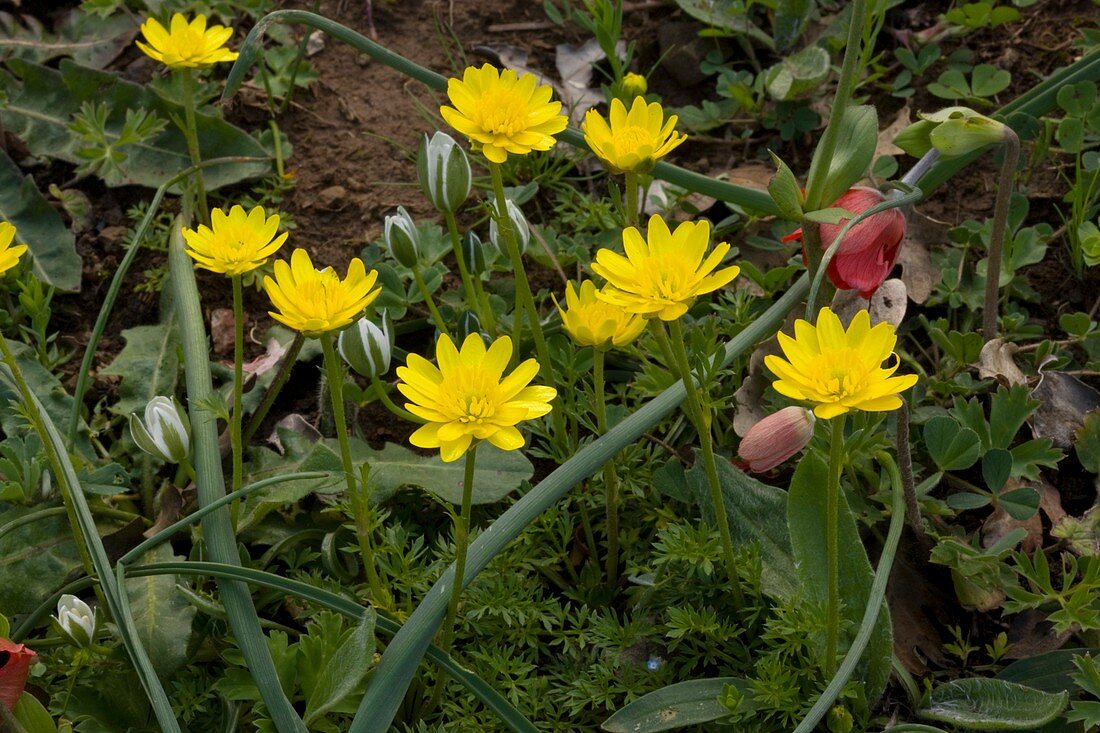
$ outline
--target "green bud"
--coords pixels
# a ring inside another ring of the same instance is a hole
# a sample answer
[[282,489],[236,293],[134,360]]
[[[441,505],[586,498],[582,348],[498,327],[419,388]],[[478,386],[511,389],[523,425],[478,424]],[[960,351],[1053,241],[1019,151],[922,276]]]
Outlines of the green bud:
[[341,356],[352,369],[364,377],[373,378],[380,377],[386,373],[390,366],[393,342],[391,321],[387,313],[383,311],[381,328],[366,318],[361,318],[349,328],[341,332],[338,338],[338,350]]
[[935,128],[936,124],[925,120],[918,120],[897,135],[894,140],[894,144],[910,155],[917,158],[923,157],[932,147],[929,137],[931,132]]
[[472,174],[469,162],[465,152],[452,137],[442,132],[437,132],[429,139],[425,134],[422,139],[417,158],[417,168],[419,181],[424,194],[439,211],[454,213],[466,200],[470,192],[472,184]]
[[462,240],[461,245],[463,253],[468,268],[472,276],[479,276],[487,271],[487,265],[485,249],[480,237],[472,230],[466,233]]
[[1001,143],[1004,139],[1005,124],[979,114],[970,117],[950,119],[939,124],[930,134],[930,143],[946,158],[959,157],[992,144]]
[[140,449],[149,454],[168,462],[178,463],[189,455],[190,427],[186,413],[174,399],[163,396],[158,396],[151,399],[144,410],[144,419],[138,418],[137,413],[131,413],[129,423],[132,437]]
[[827,715],[827,726],[830,733],[851,733],[854,727],[854,720],[852,715],[848,709],[842,705],[836,705],[830,709]]
[[392,255],[398,262],[406,267],[412,268],[417,265],[419,258],[419,233],[413,220],[404,207],[398,206],[397,214],[385,217],[384,224],[384,239]]

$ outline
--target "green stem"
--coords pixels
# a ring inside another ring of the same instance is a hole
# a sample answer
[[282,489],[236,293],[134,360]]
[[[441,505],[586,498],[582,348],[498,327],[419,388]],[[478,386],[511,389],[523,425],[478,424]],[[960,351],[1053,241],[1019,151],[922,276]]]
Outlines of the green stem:
[[826,490],[825,542],[827,569],[826,645],[823,667],[826,677],[832,677],[836,669],[836,658],[839,633],[839,568],[838,523],[840,483],[840,475],[844,460],[844,436],[845,414],[830,420],[830,446],[828,479]]
[[358,486],[355,479],[346,423],[343,393],[344,375],[341,361],[337,357],[333,343],[334,338],[331,332],[321,334],[321,341],[335,426],[340,449],[349,500],[352,506],[362,559],[372,596],[376,604],[385,604],[385,598],[376,567],[370,535],[369,506],[365,496],[366,485]]
[[441,334],[448,334],[445,322],[438,310],[421,274],[419,266],[412,267],[415,282],[429,310],[434,323]]
[[745,605],[724,500],[718,475],[711,431],[712,416],[709,407],[705,406],[696,386],[685,345],[683,331],[678,320],[674,320],[669,323],[669,334],[666,334],[662,323],[654,320],[653,332],[663,344],[662,348],[672,354],[676,368],[684,384],[686,393],[685,406],[699,436],[701,450],[721,540],[724,560],[735,605],[739,609]]
[[468,268],[462,248],[461,236],[459,232],[454,212],[445,211],[445,218],[450,236],[454,255],[458,266],[463,286],[466,305],[476,312],[480,321],[486,322],[486,317],[482,310],[477,291],[474,287],[472,278]]
[[[514,315],[515,356],[519,352],[520,346],[519,338],[521,318],[519,310],[525,311],[532,333],[540,366],[540,371],[545,382],[550,385],[556,384],[555,373],[530,286],[524,267],[516,235],[508,211],[500,165],[490,161],[489,165],[495,196],[497,225],[506,246],[513,269],[516,286],[516,297],[519,307]],[[560,410],[553,410],[551,414],[555,435],[562,436],[566,434],[564,421]]]
[[[181,72],[183,83],[183,102],[186,123],[184,132],[192,165],[196,166],[200,164],[202,160],[198,137],[198,132],[195,109],[195,81],[190,68],[183,68]],[[197,197],[198,217],[201,223],[209,224],[210,219],[203,174],[201,169],[195,172],[195,189]]]
[[624,225],[627,227],[634,227],[638,225],[639,211],[638,193],[639,187],[638,178],[638,174],[634,172],[627,172],[625,175],[625,186]]
[[[605,495],[607,530],[606,576],[609,586],[613,588],[618,587],[619,546],[619,516],[618,512],[619,494],[619,482],[613,458],[604,465],[603,472]],[[602,436],[607,430],[604,365],[605,351],[596,347],[593,358],[594,402],[598,434]]]
[[1010,128],[1004,126],[1004,156],[998,180],[998,184],[987,264],[985,298],[983,314],[983,334],[987,342],[997,337],[998,333],[999,297],[999,282],[1008,211],[1020,149],[1019,137]]
[[446,615],[442,627],[444,635],[440,648],[445,652],[450,652],[455,636],[455,626],[464,577],[469,543],[469,530],[472,507],[472,492],[475,466],[477,442],[468,449],[465,459],[462,502],[460,514],[455,523],[455,537],[456,551],[454,583],[451,592]]
[[825,186],[841,132],[843,118],[857,84],[860,71],[859,62],[861,55],[862,32],[867,8],[867,0],[853,0],[851,4],[850,24],[844,57],[828,123],[815,152],[807,178],[805,211],[816,211],[831,202],[822,201],[825,191]]
[[418,424],[424,423],[423,419],[400,407],[393,402],[388,395],[384,384],[376,377],[372,377],[372,384],[374,389],[383,405],[393,414],[405,420]]
[[232,411],[230,425],[230,439],[232,454],[232,468],[231,491],[236,492],[241,488],[243,476],[243,449],[242,432],[243,410],[242,400],[243,390],[244,328],[243,291],[241,276],[232,276],[234,327],[234,373]]
[[288,379],[305,341],[305,336],[296,331],[294,339],[282,359],[277,373],[265,393],[261,404],[251,417],[248,425],[244,432],[243,439],[245,443],[250,442],[266,417],[275,400]]
[[0,732],[5,733],[29,733],[14,715],[7,707],[6,705],[0,704]]

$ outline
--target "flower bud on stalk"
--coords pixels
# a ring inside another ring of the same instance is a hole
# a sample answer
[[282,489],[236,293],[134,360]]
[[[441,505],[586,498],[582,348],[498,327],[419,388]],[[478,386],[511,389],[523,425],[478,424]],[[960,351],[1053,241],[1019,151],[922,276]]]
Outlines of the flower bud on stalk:
[[167,462],[178,463],[188,458],[190,443],[190,425],[186,413],[174,399],[164,396],[157,396],[150,400],[144,411],[144,419],[138,418],[137,413],[130,414],[130,428],[132,437],[140,449]]
[[[526,253],[531,238],[530,227],[521,209],[510,199],[506,199],[507,212],[520,247],[521,254]],[[507,250],[505,243],[501,241],[499,230],[495,216],[490,222],[490,240],[499,251],[506,254]]]
[[361,318],[349,328],[341,332],[338,339],[338,349],[341,356],[349,366],[362,376],[373,379],[380,377],[386,373],[390,366],[393,342],[391,322],[387,312],[383,312],[381,328],[366,318]]
[[622,95],[626,100],[633,100],[633,98],[646,95],[647,89],[647,81],[645,77],[639,74],[632,72],[628,72],[623,78],[621,83]]
[[386,216],[384,222],[384,240],[396,260],[405,267],[414,268],[418,264],[420,246],[419,233],[413,220],[404,207],[399,206],[395,215]]
[[789,406],[764,418],[752,426],[742,440],[739,447],[739,463],[749,471],[758,473],[768,471],[801,451],[809,442],[814,433],[815,418],[811,410],[798,406]]
[[63,632],[77,645],[81,647],[86,647],[94,641],[96,626],[96,615],[94,610],[86,603],[74,595],[64,594],[58,601],[56,618]]
[[424,134],[418,153],[417,164],[418,177],[423,193],[439,211],[453,213],[464,203],[470,192],[472,184],[472,174],[470,165],[465,152],[452,137],[442,132],[436,132],[430,139]]
[[464,341],[467,336],[474,333],[481,334],[481,324],[477,314],[467,309],[462,315],[459,320],[457,337]]
[[464,258],[470,273],[474,276],[479,276],[487,271],[488,265],[486,258],[485,249],[482,241],[479,236],[472,230],[466,233],[462,240],[461,245]]

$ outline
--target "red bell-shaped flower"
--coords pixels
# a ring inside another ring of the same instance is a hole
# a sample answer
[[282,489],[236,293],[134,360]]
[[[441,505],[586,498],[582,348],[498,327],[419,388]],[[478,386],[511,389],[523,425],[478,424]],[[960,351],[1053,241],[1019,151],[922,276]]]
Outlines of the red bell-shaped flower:
[[813,436],[815,420],[814,414],[808,409],[798,406],[789,406],[767,416],[753,425],[742,439],[739,448],[737,464],[745,470],[758,473],[768,471],[801,451],[810,441]]
[[[869,299],[886,278],[896,261],[905,232],[905,218],[897,208],[874,214],[856,225],[847,233],[828,266],[826,273],[833,284],[839,289],[854,289],[859,291],[861,296]],[[829,207],[842,208],[858,214],[886,199],[878,190],[864,187],[852,187]],[[819,224],[819,231],[823,250],[830,246],[848,220],[844,219],[836,224]],[[798,229],[782,241],[802,240],[802,230]]]
[[29,668],[37,653],[22,644],[17,644],[7,639],[0,638],[0,703],[11,710],[22,695],[29,675]]

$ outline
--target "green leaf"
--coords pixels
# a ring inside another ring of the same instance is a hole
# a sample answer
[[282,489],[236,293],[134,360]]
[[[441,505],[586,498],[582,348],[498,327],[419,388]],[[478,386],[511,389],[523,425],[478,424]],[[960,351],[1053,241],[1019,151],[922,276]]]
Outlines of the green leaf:
[[829,164],[822,196],[822,203],[830,204],[835,201],[864,176],[872,163],[877,142],[878,130],[877,112],[874,107],[866,105],[848,107],[844,112],[842,127],[844,133],[839,139],[832,159]]
[[29,692],[24,692],[16,703],[12,711],[15,718],[23,727],[26,733],[57,733],[57,727],[47,710]]
[[747,35],[758,43],[770,50],[774,50],[775,44],[771,36],[760,29],[750,19],[741,0],[676,0],[676,4],[687,14],[704,23],[738,35]]
[[1085,416],[1081,427],[1074,434],[1074,450],[1082,466],[1088,471],[1094,474],[1100,474],[1100,412],[1094,411]]
[[1031,518],[1038,510],[1040,502],[1040,495],[1033,487],[1021,487],[998,496],[998,504],[1013,518],[1020,521],[1024,521]]
[[34,262],[34,273],[38,278],[60,290],[73,292],[81,289],[82,261],[75,249],[75,237],[62,220],[60,215],[44,198],[30,175],[25,176],[5,152],[0,149],[0,217],[16,227],[15,240],[27,245]]
[[765,72],[765,82],[768,93],[777,101],[791,101],[807,95],[819,87],[830,74],[830,58],[828,52],[819,46],[808,46],[795,54],[786,58]]
[[[69,573],[82,565],[65,517],[52,516],[24,525],[0,539],[0,613],[10,617],[31,612],[46,598],[62,585]],[[32,508],[14,507],[0,514],[0,526],[31,513]]]
[[[718,461],[718,472],[730,530],[734,543],[741,546],[757,545],[761,559],[761,583],[766,593],[777,598],[790,599],[800,592],[800,581],[791,547],[791,542],[786,520],[787,492],[763,483],[749,476],[726,461]],[[700,459],[683,477],[693,494],[704,520],[713,525],[715,521],[715,513],[705,472]],[[679,467],[679,463],[668,466],[673,471]]]
[[932,459],[942,471],[962,470],[970,467],[977,461],[981,453],[980,437],[972,430],[963,427],[951,417],[941,415],[933,418],[924,426],[923,433],[926,446]]
[[1009,451],[999,448],[993,448],[984,455],[982,461],[982,472],[987,488],[993,492],[998,492],[1005,484],[1012,472],[1012,455]]
[[[8,340],[8,345],[15,357],[18,365],[31,390],[44,406],[46,412],[55,423],[68,420],[73,404],[73,399],[64,388],[58,377],[40,364],[33,350],[24,343]],[[16,410],[0,409],[0,427],[6,435],[20,435],[26,431],[26,423]],[[74,448],[80,455],[89,458],[95,455],[88,437],[89,431],[87,426],[82,420]],[[7,406],[10,402],[18,400],[18,395],[13,386],[5,379],[0,378],[0,406]]]
[[982,678],[968,678],[951,681],[933,689],[926,706],[919,711],[919,715],[926,719],[949,723],[977,731],[1033,730],[1052,721],[1062,713],[1068,703],[1068,693],[1053,694],[1019,684],[998,679]]
[[732,711],[719,701],[726,687],[732,685],[745,696],[739,712],[751,713],[755,708],[748,685],[744,680],[733,676],[685,681],[668,686],[647,694],[631,702],[617,711],[600,725],[602,729],[611,733],[653,733],[706,723],[728,717]]
[[802,209],[803,197],[796,178],[790,168],[773,152],[769,151],[777,170],[775,174],[768,184],[768,190],[785,218],[798,222],[802,220]]
[[[809,452],[801,461],[792,478],[788,499],[787,515],[795,561],[806,599],[822,608],[826,606],[828,573],[825,546],[825,531],[827,468],[824,458]],[[839,652],[843,652],[851,641],[851,634],[860,626],[868,601],[874,574],[861,540],[855,520],[841,488],[839,504],[838,540],[839,558],[839,595],[842,600],[841,621],[849,633],[842,632]],[[867,704],[874,704],[882,694],[891,672],[892,633],[889,609],[883,601],[875,629],[853,678],[864,681]]]
[[[177,588],[177,576],[167,575],[127,578],[125,585],[135,628],[141,641],[147,650],[154,667],[161,678],[167,678],[188,660],[187,652],[196,610]],[[171,547],[165,543],[142,556],[142,561],[146,563],[175,561],[184,559],[173,555]]]
[[971,88],[974,94],[979,97],[990,97],[1002,91],[1008,87],[1011,81],[1011,73],[988,64],[980,64],[973,68],[971,83]]
[[[125,122],[127,111],[145,110],[154,112],[163,119],[184,118],[183,107],[162,99],[144,87],[123,80],[115,74],[89,69],[63,59],[59,71],[13,59],[8,65],[17,76],[0,75],[0,90],[6,94],[1,116],[7,131],[20,137],[34,155],[59,159],[76,165],[84,161],[77,153],[83,144],[68,127],[71,120],[85,102],[104,103],[110,108],[106,129],[116,140]],[[199,113],[196,118],[203,157],[207,159],[240,156],[258,159],[204,168],[204,179],[208,191],[267,174],[271,168],[268,153],[258,142],[242,130],[219,118]],[[136,184],[156,188],[191,164],[185,138],[176,126],[169,125],[153,138],[125,146],[126,157],[117,165],[118,171],[104,182],[112,186]]]
[[801,35],[812,18],[816,7],[814,0],[782,0],[776,4],[773,25],[773,34],[777,51],[784,51],[792,46]]
[[1058,693],[1070,688],[1073,683],[1071,676],[1076,669],[1074,660],[1076,656],[1086,652],[1100,653],[1099,649],[1060,649],[1017,660],[1003,669],[996,675],[997,679],[1024,684],[1029,687],[1052,693]]
[[1039,405],[1038,401],[1031,398],[1027,385],[1015,385],[1010,388],[1001,387],[991,399],[989,419],[991,447],[1008,449],[1020,428],[1034,409]]
[[307,725],[330,711],[341,702],[360,684],[371,668],[370,660],[375,650],[375,612],[368,608],[357,626],[346,634],[339,647],[322,668],[312,689],[308,694],[305,719]]
[[946,502],[948,506],[955,510],[962,511],[983,507],[989,505],[991,501],[990,497],[983,494],[968,492],[960,492],[947,497]]
[[173,396],[176,392],[179,364],[179,342],[178,331],[174,324],[159,324],[125,329],[121,334],[127,344],[109,365],[101,370],[100,374],[121,377],[119,401],[110,408],[115,414],[126,415],[144,410],[147,403],[155,396]]
[[93,68],[103,68],[120,55],[132,42],[138,31],[138,24],[130,13],[115,14],[105,18],[95,16],[74,8],[63,16],[54,34],[49,32],[32,15],[22,15],[18,18],[7,12],[0,13],[0,60],[15,58],[36,63],[42,63],[61,56],[68,56],[78,63]]

